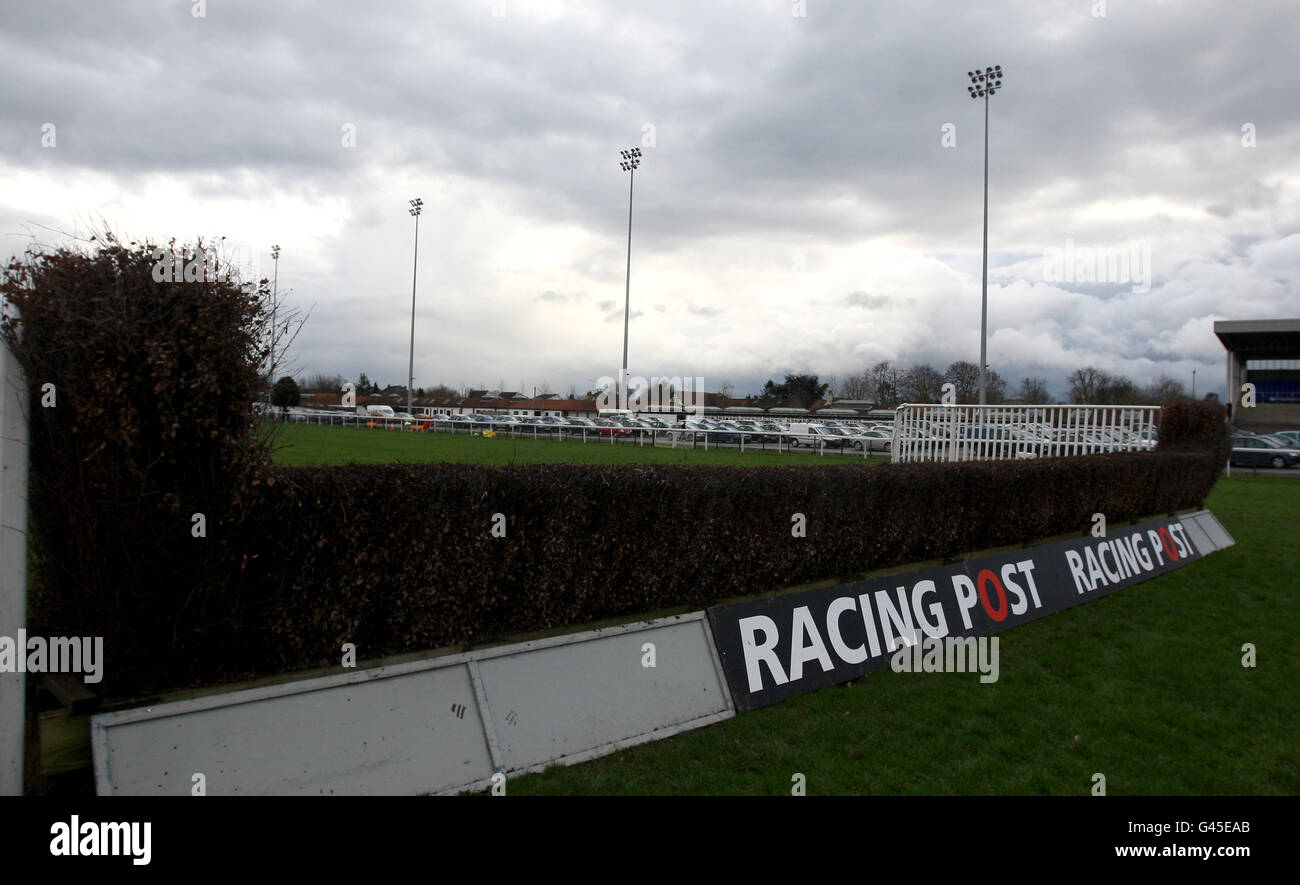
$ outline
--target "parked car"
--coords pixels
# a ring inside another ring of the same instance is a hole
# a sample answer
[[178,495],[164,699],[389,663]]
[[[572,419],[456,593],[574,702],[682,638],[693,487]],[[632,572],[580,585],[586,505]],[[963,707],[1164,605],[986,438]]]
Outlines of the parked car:
[[1292,447],[1300,448],[1300,430],[1288,430],[1276,431],[1270,435],[1287,439]]
[[632,431],[611,419],[603,418],[599,418],[595,420],[595,431],[602,435],[609,435],[623,437],[631,435]]
[[756,423],[751,425],[754,431],[754,441],[758,443],[767,444],[771,444],[778,443],[782,438],[783,430],[779,425],[772,423]]
[[864,429],[855,434],[854,445],[860,451],[864,449],[871,452],[890,453],[892,446],[892,431],[888,431],[876,429]]
[[1286,446],[1278,440],[1271,437],[1255,435],[1233,434],[1230,464],[1246,466],[1263,466],[1277,468],[1285,468],[1293,466],[1300,462],[1300,449]]
[[734,444],[757,442],[749,430],[734,422],[724,421],[714,426],[723,433],[714,433],[710,441]]

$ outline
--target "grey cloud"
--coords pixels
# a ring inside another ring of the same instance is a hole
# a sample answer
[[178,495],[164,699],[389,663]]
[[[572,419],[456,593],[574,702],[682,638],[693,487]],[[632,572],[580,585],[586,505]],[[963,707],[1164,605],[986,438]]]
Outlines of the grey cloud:
[[[1299,85],[1287,0],[1260,0],[1233,10],[1146,3],[1093,20],[1085,2],[1008,3],[956,9],[946,0],[888,4],[809,3],[807,19],[792,18],[788,5],[666,0],[632,13],[614,2],[557,3],[550,18],[510,2],[499,20],[486,1],[388,4],[360,17],[348,3],[295,6],[224,0],[196,20],[185,3],[92,4],[45,0],[0,7],[0,150],[8,180],[0,199],[0,228],[15,253],[25,222],[70,229],[79,213],[129,211],[162,227],[226,206],[224,218],[295,225],[285,207],[296,202],[329,224],[282,259],[280,282],[319,307],[298,343],[304,370],[405,377],[400,347],[410,310],[409,196],[423,196],[417,335],[438,327],[447,339],[419,358],[446,368],[448,384],[535,371],[560,388],[588,377],[566,340],[588,344],[621,316],[629,183],[616,158],[653,123],[656,141],[637,174],[633,213],[633,290],[651,274],[689,277],[680,289],[703,303],[686,314],[728,317],[727,328],[641,340],[638,353],[706,353],[719,373],[759,380],[770,363],[845,374],[867,354],[924,352],[938,340],[970,360],[969,316],[978,299],[984,123],[981,105],[965,96],[967,68],[1002,63],[1007,87],[990,101],[990,330],[1077,364],[1180,353],[1182,324],[1239,310],[1291,315],[1297,271],[1289,250],[1255,251],[1300,226],[1290,159],[1300,153],[1300,116],[1286,112]],[[997,299],[1035,284],[1033,251],[1071,239],[1094,244],[1150,237],[1162,275],[1145,303],[1176,299],[1156,317],[1118,288],[1042,289],[1014,308]],[[919,283],[912,274],[831,273],[855,260],[852,250],[884,241],[945,271]],[[773,334],[817,302],[829,334],[806,337],[795,355]],[[554,254],[529,254],[526,241],[494,243],[500,219],[557,235]],[[147,189],[169,175],[201,204],[185,208]],[[444,228],[449,211],[482,213],[481,224],[464,232]],[[1033,305],[1060,321],[1059,330],[1029,325]],[[41,147],[41,124],[57,124],[57,147]],[[1241,146],[1242,124],[1258,126],[1258,148]],[[805,275],[788,274],[796,249],[809,256]],[[342,124],[356,124],[356,148],[340,145]],[[955,125],[956,147],[943,147],[940,127]],[[412,183],[412,193],[388,194],[389,182]],[[77,175],[89,171],[103,178],[81,189]],[[736,253],[759,257],[737,268]]]

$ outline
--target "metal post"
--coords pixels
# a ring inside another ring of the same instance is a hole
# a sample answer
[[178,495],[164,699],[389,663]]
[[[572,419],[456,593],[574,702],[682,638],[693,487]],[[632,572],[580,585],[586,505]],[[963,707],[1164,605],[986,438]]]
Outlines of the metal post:
[[984,179],[983,214],[983,249],[982,272],[981,327],[980,371],[979,380],[979,402],[981,406],[986,404],[987,326],[987,277],[988,255],[988,140],[989,136],[988,91],[984,95],[985,123]]
[[979,386],[979,402],[981,406],[986,404],[987,322],[987,276],[988,254],[988,189],[989,97],[1002,87],[1003,74],[1000,65],[968,72],[971,83],[967,90],[971,98],[983,98],[985,113],[984,190],[983,225],[982,299],[981,308],[981,340]]
[[410,201],[410,213],[415,219],[415,232],[413,266],[412,301],[410,345],[408,368],[407,412],[409,418],[412,413],[413,361],[414,335],[416,304],[416,281],[418,269],[418,222],[422,209],[422,199],[417,198]]
[[622,373],[620,379],[620,409],[627,409],[628,388],[628,351],[630,312],[630,259],[632,223],[633,188],[635,169],[634,165],[629,173],[629,203],[628,226],[627,261],[625,283],[625,322],[622,364]]
[[621,375],[619,382],[619,409],[627,410],[628,362],[628,346],[630,315],[630,262],[634,174],[639,165],[642,154],[639,147],[619,152],[622,158],[620,165],[623,170],[629,172],[629,197],[627,263],[625,286],[625,321]]
[[273,276],[272,318],[270,349],[268,360],[268,371],[270,388],[268,395],[268,411],[272,406],[274,385],[275,363],[276,317],[278,294],[278,259],[280,252],[279,244],[272,246],[273,267],[274,265]]

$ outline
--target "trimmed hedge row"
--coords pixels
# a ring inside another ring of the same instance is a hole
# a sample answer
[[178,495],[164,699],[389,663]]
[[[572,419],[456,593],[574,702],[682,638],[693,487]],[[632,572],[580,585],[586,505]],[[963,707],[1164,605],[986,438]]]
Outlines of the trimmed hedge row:
[[[1096,511],[1114,523],[1202,504],[1223,465],[1207,431],[1216,419],[1207,405],[1174,407],[1168,434],[1157,452],[952,464],[847,465],[772,468],[547,464],[504,467],[448,463],[275,468],[255,487],[238,537],[195,539],[192,544],[220,544],[237,577],[220,599],[192,599],[180,609],[162,588],[135,615],[135,637],[163,637],[163,642],[109,639],[112,692],[120,694],[338,664],[343,642],[355,643],[360,658],[408,652],[679,606],[701,607],[719,599],[1087,529]],[[806,518],[806,538],[792,535],[796,512]],[[494,514],[504,519],[505,537],[493,536]]]

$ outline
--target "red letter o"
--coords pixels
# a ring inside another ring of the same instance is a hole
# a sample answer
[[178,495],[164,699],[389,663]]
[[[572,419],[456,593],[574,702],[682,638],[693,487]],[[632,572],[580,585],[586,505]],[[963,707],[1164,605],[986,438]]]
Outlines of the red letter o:
[[[1008,602],[1003,585],[997,575],[989,569],[982,569],[977,576],[977,589],[981,603],[990,617],[995,621],[1002,622],[1006,618],[1008,611]],[[990,581],[995,586],[1000,604],[997,609],[991,608],[985,585]]]
[[1167,528],[1162,526],[1158,531],[1158,535],[1161,539],[1162,545],[1171,561],[1176,561],[1180,558],[1177,550],[1177,546]]

